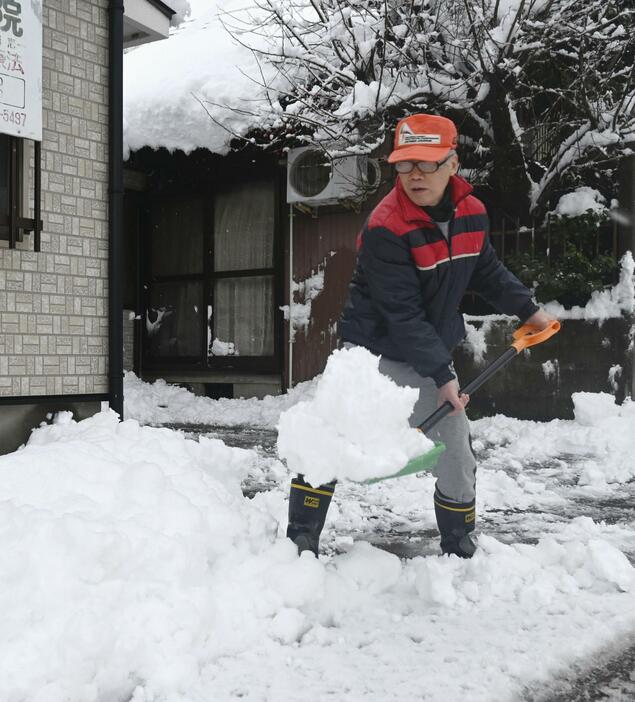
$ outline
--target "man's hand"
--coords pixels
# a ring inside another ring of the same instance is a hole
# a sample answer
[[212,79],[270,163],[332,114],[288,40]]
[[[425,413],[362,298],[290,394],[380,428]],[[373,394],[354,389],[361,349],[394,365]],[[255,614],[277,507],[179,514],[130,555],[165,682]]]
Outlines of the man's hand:
[[446,402],[450,402],[455,410],[451,412],[449,416],[455,415],[459,412],[464,410],[469,401],[469,395],[465,394],[459,394],[459,385],[456,379],[452,379],[452,380],[440,387],[438,391],[438,406],[440,406]]
[[532,316],[527,319],[525,323],[534,325],[541,330],[549,326],[556,319],[546,313],[543,309],[538,309]]

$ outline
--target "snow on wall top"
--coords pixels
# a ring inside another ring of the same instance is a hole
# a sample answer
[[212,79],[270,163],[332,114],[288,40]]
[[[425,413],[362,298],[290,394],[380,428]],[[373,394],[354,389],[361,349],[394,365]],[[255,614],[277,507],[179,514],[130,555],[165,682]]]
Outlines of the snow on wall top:
[[597,190],[588,186],[581,186],[574,191],[566,194],[561,197],[555,209],[555,213],[560,216],[573,217],[582,215],[589,211],[597,213],[605,212],[607,209],[604,196]]
[[[221,20],[231,23],[231,16],[225,13],[239,12],[244,5],[240,0],[206,1],[207,8],[194,13],[194,2],[192,16],[172,30],[168,39],[141,46],[126,52],[124,59],[124,158],[128,158],[130,152],[148,146],[155,148],[181,149],[187,153],[199,147],[206,148],[215,153],[227,154],[233,133],[243,135],[258,122],[257,105],[264,98],[265,90],[256,81],[260,80],[260,70],[251,52],[230,37]],[[240,111],[229,110],[228,105]]]

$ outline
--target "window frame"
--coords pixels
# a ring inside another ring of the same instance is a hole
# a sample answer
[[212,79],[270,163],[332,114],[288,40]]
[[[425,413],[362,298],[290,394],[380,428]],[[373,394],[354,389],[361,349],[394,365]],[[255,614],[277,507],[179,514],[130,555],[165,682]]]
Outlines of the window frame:
[[39,252],[41,248],[41,232],[42,228],[41,213],[41,145],[40,141],[34,141],[33,156],[34,186],[34,208],[33,219],[23,215],[28,212],[28,183],[30,152],[27,144],[28,140],[10,135],[0,133],[0,138],[8,139],[8,179],[8,212],[0,212],[0,241],[8,241],[10,249],[15,249],[18,242],[23,241],[25,233],[34,232],[34,251]]
[[[215,282],[222,279],[269,276],[273,278],[273,353],[268,356],[210,356],[206,347],[206,368],[213,371],[218,370],[222,371],[231,370],[237,371],[268,372],[272,373],[280,370],[281,359],[279,318],[281,314],[275,314],[281,304],[280,299],[279,280],[281,279],[279,262],[283,259],[280,254],[280,198],[278,174],[272,172],[273,184],[273,246],[271,267],[250,269],[215,270],[214,251],[214,214],[213,203],[210,207],[209,227],[206,228],[206,251],[204,273],[205,300],[216,310],[214,295]],[[263,178],[255,177],[246,183],[259,183]]]
[[[267,268],[214,271],[214,205],[215,183],[204,195],[204,208],[202,245],[203,269],[201,273],[170,275],[154,275],[150,269],[152,258],[151,210],[168,192],[146,192],[147,196],[142,230],[143,252],[141,259],[145,317],[149,308],[153,285],[163,283],[202,282],[202,310],[199,333],[201,352],[199,356],[151,356],[144,323],[142,362],[144,368],[153,371],[180,370],[198,370],[212,373],[219,372],[279,373],[282,366],[282,314],[277,312],[282,304],[283,291],[282,287],[283,247],[280,216],[281,180],[279,169],[275,168],[270,171],[254,174],[253,183],[261,180],[263,176],[273,180],[272,195],[274,199],[273,246],[273,264]],[[213,296],[215,281],[219,279],[269,276],[273,277],[273,353],[268,356],[210,356],[208,346],[208,325],[207,310],[209,305],[215,308]],[[169,191],[169,196],[182,197],[201,197],[201,192],[179,190]],[[231,186],[231,178],[222,187]]]

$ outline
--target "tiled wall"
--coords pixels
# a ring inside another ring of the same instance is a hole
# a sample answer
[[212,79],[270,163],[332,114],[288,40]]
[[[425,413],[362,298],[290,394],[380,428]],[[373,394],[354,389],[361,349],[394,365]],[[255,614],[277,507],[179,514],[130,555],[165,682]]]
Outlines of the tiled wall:
[[[100,393],[108,391],[108,232],[107,209],[108,185],[108,0],[46,0],[43,4],[43,46],[42,251],[34,254],[31,235],[18,244],[18,250],[9,250],[5,241],[0,242],[0,396],[19,396]],[[31,178],[28,184],[31,193],[34,185]]]

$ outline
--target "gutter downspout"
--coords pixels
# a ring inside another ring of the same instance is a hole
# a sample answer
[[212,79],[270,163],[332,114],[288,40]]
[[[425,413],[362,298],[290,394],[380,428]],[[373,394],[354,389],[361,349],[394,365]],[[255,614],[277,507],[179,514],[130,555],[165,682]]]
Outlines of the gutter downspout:
[[293,297],[294,293],[293,288],[293,218],[294,220],[293,204],[289,204],[289,260],[288,264],[289,268],[289,325],[288,348],[288,389],[293,388],[293,345],[294,341],[293,318]]
[[[628,207],[630,211],[631,247],[631,251],[635,256],[635,155],[630,157],[630,201]],[[633,348],[631,352],[631,399],[635,401],[635,343],[633,343]],[[635,315],[631,317],[632,329],[635,329]]]
[[109,15],[109,171],[109,369],[109,405],[123,421],[123,320],[121,274],[122,276],[123,170],[123,41],[124,9],[123,0],[110,0]]

